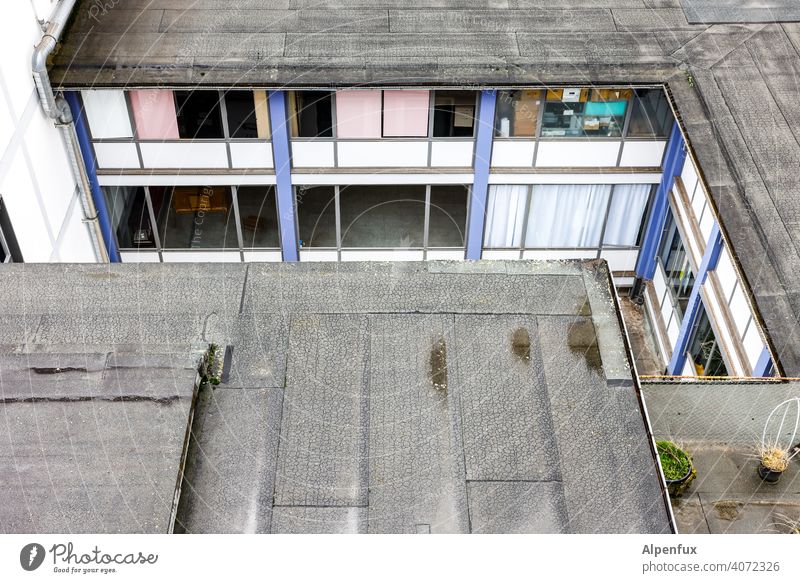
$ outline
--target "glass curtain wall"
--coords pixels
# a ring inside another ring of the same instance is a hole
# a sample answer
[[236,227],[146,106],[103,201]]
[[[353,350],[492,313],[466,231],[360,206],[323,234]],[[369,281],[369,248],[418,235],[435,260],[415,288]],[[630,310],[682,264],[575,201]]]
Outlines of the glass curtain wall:
[[702,304],[693,331],[687,352],[697,376],[728,376],[727,368],[719,345],[704,306]]
[[664,271],[666,284],[670,292],[679,318],[683,318],[694,283],[694,276],[687,251],[684,245],[676,222],[670,209],[662,237],[662,243],[657,258]]

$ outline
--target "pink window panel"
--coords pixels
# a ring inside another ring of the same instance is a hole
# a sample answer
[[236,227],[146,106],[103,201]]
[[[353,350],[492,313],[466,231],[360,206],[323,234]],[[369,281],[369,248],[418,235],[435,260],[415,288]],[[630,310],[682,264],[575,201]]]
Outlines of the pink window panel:
[[381,90],[343,90],[336,92],[336,125],[338,138],[381,138]]
[[384,94],[384,108],[383,137],[426,137],[428,133],[429,99],[429,91],[423,90],[386,90]]
[[173,92],[169,90],[139,90],[130,92],[130,97],[137,133],[138,139],[161,140],[179,139],[176,113]]

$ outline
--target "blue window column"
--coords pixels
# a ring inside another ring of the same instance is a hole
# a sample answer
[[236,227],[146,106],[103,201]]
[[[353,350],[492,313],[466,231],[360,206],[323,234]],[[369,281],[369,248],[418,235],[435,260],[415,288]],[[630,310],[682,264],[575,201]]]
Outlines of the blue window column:
[[276,195],[282,253],[283,261],[299,261],[299,252],[296,213],[291,176],[291,163],[286,101],[286,94],[281,91],[270,91],[268,97],[272,137],[272,146],[276,179]]
[[88,179],[98,220],[110,262],[121,262],[117,246],[115,234],[112,226],[105,197],[99,184],[96,171],[97,163],[79,98],[77,92],[69,91],[63,93],[72,113],[75,129]]
[[769,377],[774,375],[774,368],[770,353],[766,345],[762,350],[761,354],[753,371],[753,377]]
[[655,196],[636,266],[636,275],[639,280],[652,280],[655,270],[657,253],[668,211],[668,193],[673,187],[675,177],[681,175],[686,157],[685,143],[682,136],[677,122],[675,122],[667,145],[664,160],[662,177]]
[[495,90],[485,90],[481,92],[477,123],[474,165],[474,178],[471,193],[466,242],[466,260],[477,260],[481,258],[484,234],[485,216],[488,192],[488,185],[494,128],[494,122],[497,94]]
[[681,375],[686,361],[688,348],[691,337],[700,309],[702,301],[701,294],[701,287],[706,280],[709,272],[715,269],[723,247],[723,243],[719,225],[715,222],[712,232],[707,243],[705,251],[689,297],[688,304],[684,314],[676,344],[673,348],[672,358],[668,368],[668,375]]

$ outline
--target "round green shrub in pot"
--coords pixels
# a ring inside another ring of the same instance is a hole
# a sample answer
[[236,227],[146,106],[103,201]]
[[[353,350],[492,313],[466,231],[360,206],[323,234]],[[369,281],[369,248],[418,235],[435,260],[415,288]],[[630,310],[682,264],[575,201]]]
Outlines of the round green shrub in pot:
[[693,465],[690,455],[671,441],[658,441],[656,444],[662,469],[663,471],[670,495],[674,497],[680,496],[688,487],[696,475],[696,471]]

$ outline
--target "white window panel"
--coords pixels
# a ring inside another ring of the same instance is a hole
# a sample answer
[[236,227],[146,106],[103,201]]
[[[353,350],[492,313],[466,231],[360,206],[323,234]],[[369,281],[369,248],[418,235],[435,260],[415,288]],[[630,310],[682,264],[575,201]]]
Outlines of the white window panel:
[[701,185],[698,184],[693,198],[691,204],[696,220],[700,221],[707,203],[707,202],[704,190]]
[[492,150],[491,167],[532,167],[536,141],[530,141],[516,140],[510,141],[497,140],[493,143]]
[[427,260],[465,260],[465,251],[462,249],[455,250],[441,249],[429,249],[427,252]]
[[514,250],[510,249],[506,250],[483,250],[481,258],[487,260],[515,260],[520,259],[520,252],[518,249]]
[[267,251],[264,250],[260,251],[244,251],[244,262],[282,262],[282,256],[281,251]]
[[606,249],[601,252],[601,258],[605,259],[608,262],[610,271],[634,271],[639,252],[637,249],[629,250],[612,250]]
[[338,167],[426,167],[428,163],[428,141],[369,141],[337,142]]
[[527,174],[522,172],[508,173],[494,169],[489,177],[489,184],[572,184],[658,184],[661,179],[661,173],[555,173],[539,172]]
[[625,287],[632,287],[635,282],[635,277],[615,277],[612,272],[612,279],[614,286],[618,288]]
[[98,180],[101,186],[196,186],[200,184],[209,186],[246,185],[273,185],[277,182],[274,174],[260,174],[255,172],[246,174],[200,174],[196,173],[174,174],[98,174]]
[[750,370],[753,371],[757,364],[764,347],[764,344],[758,331],[758,328],[755,321],[751,322],[743,341],[746,355],[750,365]]
[[245,143],[238,143],[230,142],[231,162],[233,168],[273,168],[274,164],[271,143],[260,142],[254,143],[249,142]]
[[700,222],[700,230],[702,234],[704,244],[708,245],[707,244],[712,232],[715,221],[712,210],[707,206],[705,210],[704,214]]
[[116,138],[129,138],[133,136],[130,118],[124,92],[120,90],[89,90],[81,92],[91,134],[93,139]]
[[325,250],[313,249],[305,250],[301,249],[299,253],[300,260],[306,262],[334,262],[338,261],[338,252],[335,250]]
[[620,166],[625,167],[660,167],[662,162],[664,152],[666,145],[666,141],[628,141],[624,143],[620,162]]
[[738,332],[737,338],[742,338],[751,316],[750,308],[743,290],[741,286],[737,286],[731,299],[730,308],[730,312]]
[[540,167],[616,167],[621,142],[613,141],[562,141],[543,141],[539,143],[535,166]]
[[306,173],[298,172],[292,174],[292,184],[297,185],[403,185],[411,184],[424,185],[445,184],[449,185],[456,184],[471,184],[474,178],[474,174],[445,172],[433,173],[390,173],[386,172],[342,173]]
[[[661,308],[661,317],[664,324],[669,330],[669,326],[672,321],[677,321],[676,324],[680,327],[680,321],[677,317],[677,313],[674,311],[672,302],[671,301],[671,297],[667,297],[663,302]],[[674,341],[672,345],[674,346]]]
[[376,249],[374,250],[341,250],[342,261],[423,261],[423,250],[382,250]]
[[715,271],[717,277],[720,283],[721,289],[723,296],[726,300],[730,299],[737,282],[737,276],[729,254],[727,248],[723,246]]
[[166,251],[162,252],[164,262],[210,262],[214,263],[231,262],[241,262],[241,258],[238,251],[212,251]]
[[334,144],[332,141],[325,142],[305,141],[291,141],[291,147],[292,163],[293,167],[335,167]]
[[697,372],[692,365],[691,358],[688,356],[684,362],[684,366],[681,374],[688,377],[692,376],[697,377]]
[[460,142],[458,141],[435,141],[431,143],[431,167],[471,167],[473,164],[473,157],[474,141],[468,141]]
[[10,217],[13,222],[16,237],[25,262],[45,262],[49,261],[52,250],[46,219],[37,201],[37,197],[31,177],[21,148],[17,152],[7,169],[5,176],[0,176],[0,189]]
[[120,251],[120,257],[123,263],[157,263],[161,261],[157,252],[147,251]]
[[667,288],[666,283],[661,266],[657,264],[655,271],[653,279],[654,290],[659,304],[659,308],[664,302],[665,295],[667,292]]
[[645,307],[647,311],[647,316],[654,325],[654,334],[656,341],[659,355],[661,358],[663,367],[667,365],[671,355],[671,352],[669,348],[665,343],[665,339],[661,332],[660,328],[657,323],[662,320],[661,319],[658,312],[654,308],[648,294],[645,294]]
[[167,168],[171,169],[196,168],[228,168],[228,162],[226,144],[219,142],[208,143],[196,142],[187,142],[185,143],[141,143],[140,147],[145,168]]
[[597,250],[546,250],[525,250],[523,253],[523,259],[538,260],[546,260],[550,261],[554,260],[577,259],[595,259],[597,255]]
[[728,373],[732,376],[742,375],[746,373],[746,366],[740,361],[738,353],[733,347],[738,340],[736,331],[731,329],[723,315],[723,308],[718,301],[718,297],[713,291],[713,281],[709,278],[702,287],[703,294],[702,295],[703,303],[712,326],[717,340],[720,344],[723,352],[728,358],[725,364],[729,364],[728,369]]
[[112,168],[116,169],[135,168],[141,168],[135,143],[122,143],[96,142],[94,145],[98,168]]
[[698,176],[692,161],[690,157],[687,156],[681,176],[682,181],[686,190],[688,198],[691,201],[698,182]]
[[676,345],[680,330],[679,325],[677,318],[673,317],[670,321],[667,327],[667,333],[670,343],[670,347],[674,347]]

